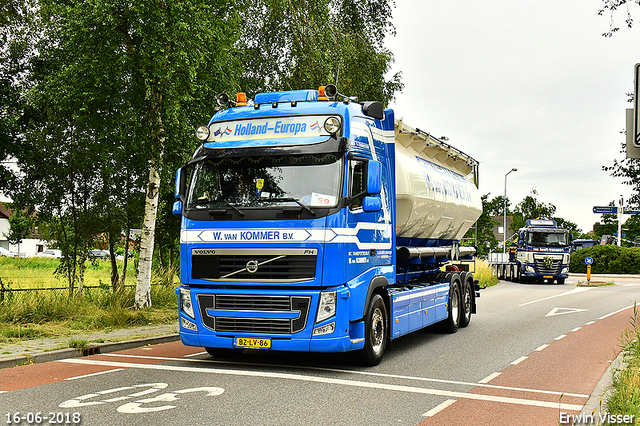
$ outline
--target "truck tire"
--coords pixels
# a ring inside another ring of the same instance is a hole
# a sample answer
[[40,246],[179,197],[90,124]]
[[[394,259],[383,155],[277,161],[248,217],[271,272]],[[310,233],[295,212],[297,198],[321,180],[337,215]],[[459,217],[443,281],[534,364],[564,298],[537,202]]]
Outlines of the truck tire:
[[470,274],[464,274],[462,277],[461,308],[460,323],[459,327],[463,328],[468,326],[471,320],[472,311],[473,295],[474,290],[473,285],[473,276]]
[[379,364],[383,356],[388,336],[387,335],[388,331],[387,310],[384,301],[380,295],[376,293],[371,298],[365,319],[365,341],[364,348],[357,353],[359,360],[363,365],[370,366],[374,366]]
[[232,359],[236,358],[242,354],[243,349],[224,348],[214,348],[206,347],[205,349],[212,357],[222,359]]
[[446,319],[441,322],[442,329],[447,333],[453,334],[457,331],[460,325],[461,310],[461,290],[459,276],[458,279],[452,279],[450,285],[448,309],[448,315]]

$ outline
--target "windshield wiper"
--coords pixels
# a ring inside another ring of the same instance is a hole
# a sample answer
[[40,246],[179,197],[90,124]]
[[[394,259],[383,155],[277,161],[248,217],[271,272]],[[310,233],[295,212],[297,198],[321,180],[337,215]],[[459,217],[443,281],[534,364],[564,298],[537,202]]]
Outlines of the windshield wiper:
[[[196,201],[197,206],[198,205],[203,205],[215,203],[219,202],[223,203],[235,211],[241,216],[245,216],[245,213],[243,212],[234,205],[225,200],[216,200],[204,199],[200,199]],[[209,210],[212,211],[214,210]]]
[[296,203],[307,211],[314,216],[316,215],[315,211],[313,210],[305,204],[303,203],[298,199],[291,197],[287,197],[285,198],[266,198],[261,200],[263,201],[267,201],[272,202],[270,201],[279,202],[296,202]]

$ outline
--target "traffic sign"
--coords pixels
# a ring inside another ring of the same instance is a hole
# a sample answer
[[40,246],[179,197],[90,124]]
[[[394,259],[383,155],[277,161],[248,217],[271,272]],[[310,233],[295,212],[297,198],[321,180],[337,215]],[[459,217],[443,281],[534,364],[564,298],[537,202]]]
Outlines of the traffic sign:
[[588,265],[592,265],[593,263],[593,258],[591,257],[586,257],[585,259],[585,263]]
[[640,214],[640,210],[634,210],[624,209],[623,212],[624,214],[631,215]]
[[612,206],[594,206],[593,209],[593,213],[598,214],[616,214],[618,211],[618,207]]

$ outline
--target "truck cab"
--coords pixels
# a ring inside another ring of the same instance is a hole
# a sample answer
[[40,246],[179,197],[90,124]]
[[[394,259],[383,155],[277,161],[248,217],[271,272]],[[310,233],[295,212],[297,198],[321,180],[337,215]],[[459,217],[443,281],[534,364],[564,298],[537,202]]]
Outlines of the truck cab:
[[528,219],[525,226],[518,231],[517,245],[515,259],[518,264],[518,274],[521,281],[532,279],[538,281],[545,280],[549,282],[557,281],[558,284],[563,284],[569,273],[569,259],[571,251],[572,235],[569,231],[558,227],[556,221],[549,219]]

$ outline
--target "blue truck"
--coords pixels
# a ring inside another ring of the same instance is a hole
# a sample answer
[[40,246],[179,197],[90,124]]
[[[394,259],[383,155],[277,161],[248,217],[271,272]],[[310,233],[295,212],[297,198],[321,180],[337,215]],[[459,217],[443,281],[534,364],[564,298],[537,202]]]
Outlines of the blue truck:
[[525,226],[518,230],[515,240],[508,249],[508,253],[492,253],[489,258],[489,262],[496,272],[498,278],[518,282],[542,282],[564,284],[566,278],[568,278],[570,257],[572,250],[573,235],[567,230],[558,226],[556,221],[552,219],[528,219]]
[[460,245],[461,239],[481,214],[482,206],[477,186],[478,162],[459,150],[421,130],[407,126],[379,101],[362,101],[339,94],[334,85],[312,89],[257,94],[252,101],[240,92],[232,102],[226,94],[217,97],[221,106],[206,126],[195,131],[200,143],[191,160],[176,172],[174,213],[181,216],[179,310],[180,337],[183,344],[205,348],[213,357],[234,357],[246,349],[305,352],[352,352],[364,365],[377,365],[391,340],[438,322],[447,333],[468,325],[475,310],[478,286],[472,274],[475,248]]

